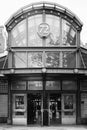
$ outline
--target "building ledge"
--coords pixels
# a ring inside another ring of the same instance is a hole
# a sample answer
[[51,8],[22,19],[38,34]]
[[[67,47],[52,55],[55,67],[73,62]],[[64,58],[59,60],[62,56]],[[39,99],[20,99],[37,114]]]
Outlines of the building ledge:
[[50,74],[83,74],[87,75],[87,69],[72,69],[68,68],[70,69],[66,68],[67,69],[63,68],[53,68],[55,69],[51,68],[43,68],[45,69],[41,68],[18,68],[20,69],[16,68],[15,69],[13,68],[9,69],[0,70],[0,74],[3,75],[8,75],[12,74],[10,75],[19,74],[41,74],[45,73]]

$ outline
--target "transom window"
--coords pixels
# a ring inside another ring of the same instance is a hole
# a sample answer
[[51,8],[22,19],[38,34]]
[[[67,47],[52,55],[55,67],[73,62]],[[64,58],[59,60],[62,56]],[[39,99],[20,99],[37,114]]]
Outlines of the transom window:
[[44,52],[43,50],[43,52],[41,51],[37,52],[35,51],[33,52],[15,52],[14,55],[14,66],[12,67],[19,68],[34,68],[32,67],[38,68],[42,68],[43,66],[49,68],[59,68],[57,67],[63,68],[61,67],[66,68],[75,68],[76,66],[76,57],[74,52],[68,51],[62,51],[56,52],[58,51],[48,51]]

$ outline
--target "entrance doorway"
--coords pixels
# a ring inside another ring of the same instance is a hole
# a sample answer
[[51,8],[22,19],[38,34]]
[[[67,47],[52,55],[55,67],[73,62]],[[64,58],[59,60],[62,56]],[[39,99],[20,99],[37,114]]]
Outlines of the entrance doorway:
[[42,99],[41,101],[42,98],[40,93],[31,93],[27,95],[27,124],[31,124],[32,126],[32,124],[41,125],[42,121],[42,115],[41,111],[42,107]]
[[26,110],[27,102],[26,101],[27,99],[26,94],[13,94],[12,97],[12,103],[13,101],[12,108],[12,124],[19,125],[27,125],[27,110],[26,112],[27,108]]
[[63,94],[62,97],[62,111],[63,109],[62,114],[62,124],[76,124],[76,95],[74,94]]
[[51,95],[50,93],[49,100],[49,124],[52,125],[57,125],[61,123],[61,95],[57,93],[56,95],[56,93],[52,93]]
[[15,94],[15,92],[12,96],[12,123],[14,124],[25,125],[29,124],[30,125],[50,125],[67,124],[76,124],[76,94],[63,93],[49,92],[44,95],[40,92],[30,92],[32,93],[24,94]]

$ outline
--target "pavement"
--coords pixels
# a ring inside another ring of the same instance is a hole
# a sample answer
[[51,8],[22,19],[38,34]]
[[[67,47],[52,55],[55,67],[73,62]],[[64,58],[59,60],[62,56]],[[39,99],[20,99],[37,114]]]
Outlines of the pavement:
[[33,126],[20,126],[6,125],[0,125],[0,130],[87,130],[87,126],[85,125],[86,126],[81,125],[69,126],[54,126],[56,127],[53,126],[47,126],[49,127],[42,126],[44,127],[40,126],[35,126],[37,127]]

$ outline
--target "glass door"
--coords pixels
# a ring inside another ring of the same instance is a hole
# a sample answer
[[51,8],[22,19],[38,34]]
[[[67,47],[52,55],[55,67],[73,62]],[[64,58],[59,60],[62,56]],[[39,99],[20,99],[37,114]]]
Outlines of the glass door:
[[76,124],[76,95],[74,94],[63,94],[62,97],[62,124]]
[[42,97],[40,93],[29,93],[27,96],[27,122],[30,126],[30,124],[33,125],[31,124],[35,125],[33,124],[37,125],[41,125],[42,123],[42,110],[41,112],[42,108]]
[[57,125],[61,123],[61,95],[57,93],[58,94],[54,93],[51,93],[49,96],[49,124],[52,125]]
[[12,108],[13,111],[12,116],[12,120],[13,124],[15,124],[18,125],[16,124],[22,125],[26,125],[27,123],[27,104],[26,100],[27,102],[26,98],[26,94],[13,94],[13,110]]

